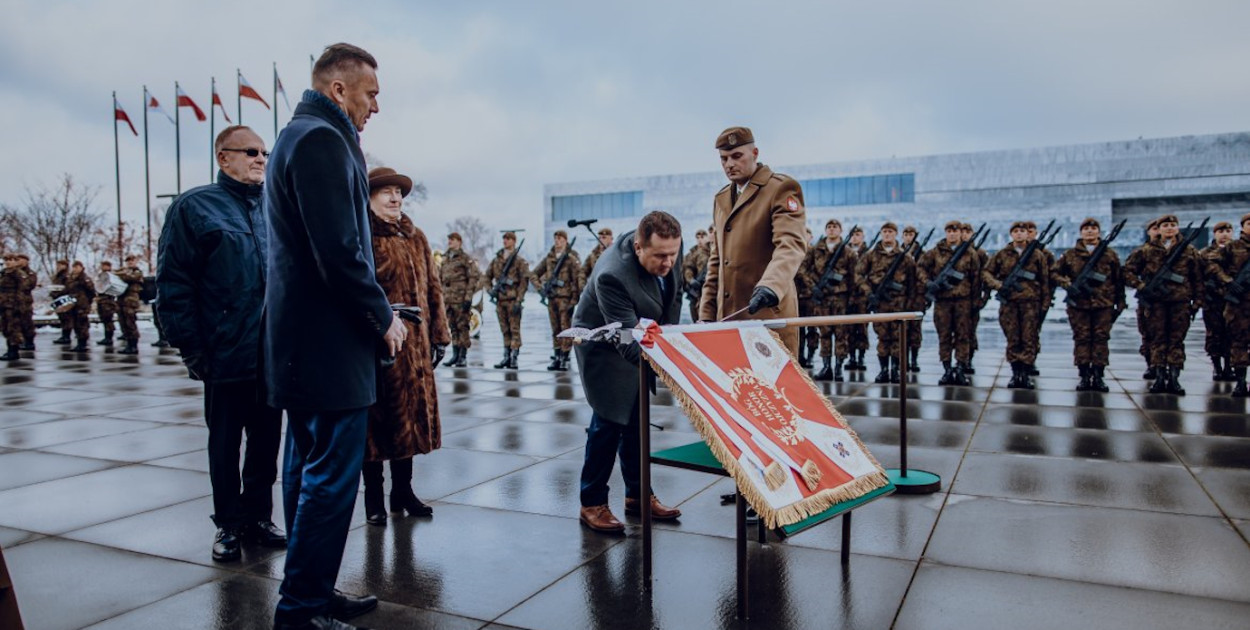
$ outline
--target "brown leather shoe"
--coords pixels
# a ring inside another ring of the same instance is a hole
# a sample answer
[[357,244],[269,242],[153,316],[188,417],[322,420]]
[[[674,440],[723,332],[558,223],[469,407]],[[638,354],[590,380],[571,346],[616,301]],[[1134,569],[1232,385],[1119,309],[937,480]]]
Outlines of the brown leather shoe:
[[[681,510],[676,508],[671,508],[662,504],[655,495],[651,495],[650,499],[651,503],[651,512],[653,520],[675,520],[681,516]],[[625,503],[625,514],[632,516],[637,516],[641,514],[641,507],[637,499],[630,498],[626,498]]]
[[580,508],[580,521],[586,526],[593,530],[603,532],[620,532],[624,531],[625,527],[612,513],[607,504],[595,506],[583,507]]

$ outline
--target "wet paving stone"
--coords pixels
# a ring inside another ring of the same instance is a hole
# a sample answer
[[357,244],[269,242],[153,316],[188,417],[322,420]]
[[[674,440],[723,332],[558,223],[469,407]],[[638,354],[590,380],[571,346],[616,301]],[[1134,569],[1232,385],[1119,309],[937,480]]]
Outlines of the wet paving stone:
[[981,418],[982,423],[1006,424],[1021,426],[1040,426],[1058,428],[1094,429],[1124,431],[1147,432],[1153,431],[1154,427],[1144,414],[1137,410],[1102,409],[1087,407],[1069,407],[1053,406],[989,404]]
[[0,431],[0,445],[24,449],[45,448],[53,445],[155,428],[162,425],[155,423],[105,418],[80,417],[76,418],[59,419],[37,424],[28,424],[6,429]]
[[4,527],[0,527],[0,548],[9,549],[30,541],[37,540],[44,537],[42,534]]
[[1195,470],[1200,484],[1209,492],[1219,506],[1231,519],[1250,519],[1250,471],[1229,469],[1210,468]]
[[56,479],[71,477],[120,465],[118,462],[29,451],[20,451],[0,454],[0,469],[6,472],[0,479],[0,491]]
[[64,415],[50,412],[29,410],[27,409],[16,409],[4,408],[0,410],[0,429],[24,425],[43,423],[66,418]]
[[1177,463],[1177,459],[1160,436],[1150,433],[1139,433],[1077,429],[1065,430],[1052,428],[986,424],[978,427],[970,447],[974,451],[1067,457],[1135,462]]
[[[908,444],[912,446],[921,447],[962,449],[966,447],[973,432],[973,427],[970,423],[944,422],[929,420],[907,420]],[[868,418],[849,415],[846,420],[864,443],[871,447],[884,446],[898,446],[901,437],[899,420],[890,418]]]
[[583,428],[569,425],[549,425],[511,420],[502,420],[459,431],[443,438],[446,447],[472,450],[511,453],[544,457],[553,457],[585,445],[585,432]]
[[1229,438],[1198,436],[1167,436],[1167,441],[1187,464],[1194,466],[1246,469],[1250,469],[1250,438]]
[[203,427],[175,425],[158,427],[150,429],[44,447],[43,451],[101,459],[110,459],[135,463],[205,449],[209,432]]

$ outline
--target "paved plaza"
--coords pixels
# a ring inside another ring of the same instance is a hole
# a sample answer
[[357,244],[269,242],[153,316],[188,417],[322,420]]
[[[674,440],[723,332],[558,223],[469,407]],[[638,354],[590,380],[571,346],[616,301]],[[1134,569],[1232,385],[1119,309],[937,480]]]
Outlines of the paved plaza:
[[[392,518],[385,529],[365,524],[362,504],[356,510],[338,583],[348,593],[375,593],[384,603],[354,623],[374,628],[656,628],[899,629],[1040,628],[1246,628],[1250,620],[1250,440],[1247,400],[1228,397],[1229,383],[1212,384],[1198,322],[1191,333],[1185,397],[1147,394],[1133,321],[1126,316],[1114,330],[1108,394],[1077,392],[1067,325],[1051,320],[1044,329],[1037,391],[1009,390],[997,324],[984,321],[973,387],[941,387],[931,324],[908,405],[909,465],[941,474],[943,487],[935,496],[890,496],[855,511],[850,566],[840,567],[841,528],[831,522],[786,540],[749,544],[752,620],[735,620],[734,509],[720,505],[719,496],[733,490],[729,479],[655,466],[653,483],[661,500],[684,510],[680,523],[656,525],[654,590],[641,589],[639,521],[627,518],[627,536],[592,534],[578,523],[578,480],[589,413],[576,373],[549,373],[546,316],[530,307],[519,371],[491,370],[502,352],[491,317],[465,369],[438,368],[444,448],[415,460],[415,491],[436,510],[432,519]],[[270,628],[285,554],[280,550],[245,550],[243,561],[216,565],[209,556],[213,532],[200,384],[187,379],[175,351],[150,348],[150,327],[137,358],[94,346],[88,356],[65,353],[43,328],[34,357],[0,366],[0,537],[27,629]],[[872,370],[823,386],[883,466],[898,464],[897,386],[872,384]],[[666,391],[653,400],[653,447],[666,449],[699,439]],[[620,477],[612,485],[612,508],[623,517]]]

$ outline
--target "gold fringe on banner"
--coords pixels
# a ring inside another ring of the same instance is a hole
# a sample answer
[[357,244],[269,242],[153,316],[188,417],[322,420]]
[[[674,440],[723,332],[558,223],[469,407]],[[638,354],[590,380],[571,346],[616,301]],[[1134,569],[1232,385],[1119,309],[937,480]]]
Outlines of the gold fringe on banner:
[[[862,496],[889,483],[885,471],[826,397],[822,395],[821,399],[840,429],[846,430],[861,451],[875,466],[877,472],[857,478],[838,487],[822,491],[792,504],[776,509],[770,507],[765,497],[722,441],[713,424],[705,415],[703,411],[647,353],[642,353],[659,378],[672,393],[714,456],[735,482],[739,491],[764,521],[769,530],[793,524],[820,513],[839,503]],[[820,472],[813,462],[807,461],[801,475],[811,491],[820,480]],[[809,374],[798,366],[796,359],[790,354],[789,360],[802,376],[809,387],[817,388]],[[775,461],[766,471],[766,482],[772,490],[769,471],[775,464],[787,475],[786,469]],[[768,330],[780,347],[784,348],[776,331]],[[807,464],[811,464],[813,470],[809,471]]]
[[769,489],[774,491],[780,488],[785,482],[788,474],[785,468],[778,462],[774,461],[766,467],[764,474],[764,478]]

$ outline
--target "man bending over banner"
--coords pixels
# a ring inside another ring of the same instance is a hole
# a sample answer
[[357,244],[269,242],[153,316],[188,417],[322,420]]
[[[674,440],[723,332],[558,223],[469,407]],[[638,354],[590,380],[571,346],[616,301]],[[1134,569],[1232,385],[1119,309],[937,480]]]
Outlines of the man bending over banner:
[[[640,347],[636,342],[626,346],[601,341],[575,346],[580,375],[592,413],[580,483],[580,521],[594,531],[621,532],[625,526],[613,515],[608,504],[608,483],[618,451],[626,489],[625,514],[633,515],[641,512],[640,500],[645,496],[651,501],[651,516],[659,521],[679,518],[681,511],[662,505],[651,491],[640,487],[639,409],[638,404]],[[681,308],[682,256],[681,227],[675,217],[656,210],[643,217],[636,231],[628,232],[601,254],[573,315],[573,326],[592,329],[617,321],[626,329],[634,327],[644,317],[666,325],[679,322]]]

